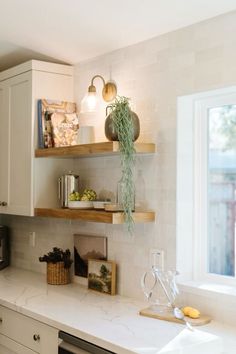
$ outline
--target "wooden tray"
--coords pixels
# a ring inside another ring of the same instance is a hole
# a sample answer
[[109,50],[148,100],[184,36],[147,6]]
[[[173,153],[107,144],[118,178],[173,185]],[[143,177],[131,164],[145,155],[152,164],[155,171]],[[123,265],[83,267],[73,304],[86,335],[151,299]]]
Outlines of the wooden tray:
[[[185,321],[183,320],[178,319],[174,317],[172,312],[171,311],[160,313],[156,312],[151,308],[144,308],[146,309],[142,309],[139,313],[140,315],[148,317],[157,319],[162,320],[178,323],[183,324],[185,324]],[[189,317],[185,317],[187,321],[188,322],[193,326],[199,326],[204,325],[210,322],[211,320],[210,316],[202,315],[197,319],[193,319]]]

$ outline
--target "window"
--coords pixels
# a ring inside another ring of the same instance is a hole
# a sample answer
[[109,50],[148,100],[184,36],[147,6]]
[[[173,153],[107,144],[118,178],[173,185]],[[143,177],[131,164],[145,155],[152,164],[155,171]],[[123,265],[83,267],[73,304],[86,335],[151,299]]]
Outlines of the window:
[[236,160],[236,88],[228,88],[179,98],[178,107],[177,172],[177,266],[190,279],[215,281],[223,283],[236,283]]
[[208,184],[207,188],[208,192],[208,273],[231,276],[235,276],[235,242],[236,220],[236,105],[232,104],[221,106],[208,109]]

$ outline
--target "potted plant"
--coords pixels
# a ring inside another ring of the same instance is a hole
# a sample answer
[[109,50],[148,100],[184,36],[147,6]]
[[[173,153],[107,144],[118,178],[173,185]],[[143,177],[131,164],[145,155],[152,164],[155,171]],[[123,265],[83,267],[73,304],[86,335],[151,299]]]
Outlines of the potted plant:
[[131,111],[129,104],[129,98],[122,96],[116,98],[114,102],[108,106],[112,112],[107,116],[105,124],[105,133],[108,140],[117,141],[119,142],[119,147],[121,159],[122,177],[119,183],[120,197],[122,201],[122,206],[124,211],[125,223],[127,224],[128,230],[131,233],[133,229],[133,221],[132,212],[134,209],[134,198],[135,188],[134,184],[133,171],[136,153],[135,155],[134,141],[138,138],[140,130],[139,120],[137,115]]
[[60,285],[67,284],[70,282],[70,277],[69,270],[73,262],[71,258],[71,254],[69,248],[64,251],[60,248],[54,247],[52,251],[39,258],[40,263],[41,262],[46,262],[47,264],[47,280],[48,284],[56,285]]

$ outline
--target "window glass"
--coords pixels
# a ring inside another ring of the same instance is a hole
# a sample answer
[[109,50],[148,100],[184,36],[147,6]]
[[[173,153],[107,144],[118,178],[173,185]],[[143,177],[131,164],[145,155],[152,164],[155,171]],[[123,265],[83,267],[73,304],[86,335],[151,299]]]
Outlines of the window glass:
[[207,252],[208,256],[207,262],[208,268],[208,273],[230,276],[235,276],[235,246],[236,224],[236,105],[226,105],[208,109],[208,248]]

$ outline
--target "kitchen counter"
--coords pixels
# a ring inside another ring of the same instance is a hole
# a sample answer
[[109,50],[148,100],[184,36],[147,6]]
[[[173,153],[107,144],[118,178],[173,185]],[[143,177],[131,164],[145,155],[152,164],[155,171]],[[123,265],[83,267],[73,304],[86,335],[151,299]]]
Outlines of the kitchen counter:
[[208,325],[199,327],[192,332],[182,325],[144,317],[138,315],[139,310],[147,306],[147,304],[129,298],[118,296],[111,296],[94,292],[77,284],[72,284],[61,286],[53,286],[46,283],[45,275],[9,267],[0,272],[0,304],[49,325],[96,344],[119,354],[137,353],[144,354],[170,353],[177,354],[198,354],[217,354],[222,352],[220,347],[224,348],[224,353],[230,354],[236,353],[236,328],[227,326],[214,322]]

